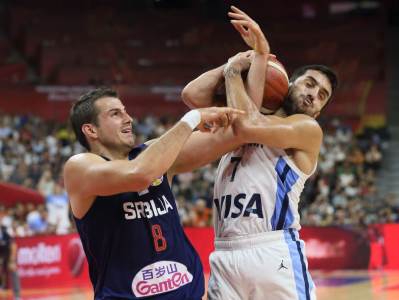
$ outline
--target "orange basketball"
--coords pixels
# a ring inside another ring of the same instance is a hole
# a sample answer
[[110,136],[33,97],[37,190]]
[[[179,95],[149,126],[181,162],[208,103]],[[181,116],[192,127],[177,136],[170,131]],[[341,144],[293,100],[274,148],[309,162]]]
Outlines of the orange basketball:
[[281,105],[284,98],[287,94],[288,90],[289,80],[287,73],[282,63],[273,56],[269,56],[268,65],[266,73],[265,85],[264,92],[263,102],[261,112],[269,113],[277,110]]

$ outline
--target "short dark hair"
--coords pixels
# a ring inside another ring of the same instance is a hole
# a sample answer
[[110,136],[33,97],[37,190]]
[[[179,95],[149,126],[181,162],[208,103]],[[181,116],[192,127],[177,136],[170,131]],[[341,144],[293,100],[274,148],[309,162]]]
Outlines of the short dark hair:
[[79,143],[83,146],[90,151],[90,147],[88,142],[82,130],[82,125],[85,124],[90,123],[98,125],[98,111],[95,106],[95,102],[100,99],[106,97],[113,97],[118,98],[118,95],[116,91],[110,88],[106,87],[100,87],[86,93],[80,96],[78,100],[73,104],[70,113],[70,121],[74,132]]
[[299,77],[306,73],[306,71],[310,70],[314,70],[318,71],[322,73],[327,77],[330,82],[332,88],[332,92],[330,96],[330,98],[331,98],[338,85],[338,78],[335,72],[330,68],[324,65],[321,65],[315,64],[313,65],[306,65],[299,68],[294,71],[290,78],[290,83],[292,83]]

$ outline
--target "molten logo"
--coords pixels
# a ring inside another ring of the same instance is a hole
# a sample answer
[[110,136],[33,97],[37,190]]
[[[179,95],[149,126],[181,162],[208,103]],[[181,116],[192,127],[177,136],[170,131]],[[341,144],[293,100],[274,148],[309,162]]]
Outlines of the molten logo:
[[62,257],[61,246],[62,245],[58,244],[53,245],[44,243],[45,242],[41,242],[36,245],[31,247],[19,247],[17,257],[18,265],[34,265],[34,266],[42,264],[52,264],[60,262]]
[[139,298],[163,293],[175,290],[191,282],[194,277],[188,271],[186,266],[180,263],[172,261],[160,261],[150,265],[149,265],[141,269],[135,276],[132,283],[132,287],[134,295]]

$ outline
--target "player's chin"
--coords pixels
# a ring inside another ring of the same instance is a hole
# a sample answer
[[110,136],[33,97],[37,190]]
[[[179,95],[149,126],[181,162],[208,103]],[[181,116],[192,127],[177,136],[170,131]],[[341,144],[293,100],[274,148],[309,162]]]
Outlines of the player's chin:
[[309,116],[313,116],[314,112],[305,105],[303,104],[301,105],[297,105],[295,111],[296,114],[304,114]]
[[135,137],[133,134],[132,138],[129,139],[127,143],[130,147],[133,147],[135,144]]
[[313,111],[306,110],[302,113],[304,114],[311,117],[315,117],[315,112]]
[[123,137],[122,139],[122,143],[128,147],[133,147],[135,143],[135,136],[134,135],[127,137]]

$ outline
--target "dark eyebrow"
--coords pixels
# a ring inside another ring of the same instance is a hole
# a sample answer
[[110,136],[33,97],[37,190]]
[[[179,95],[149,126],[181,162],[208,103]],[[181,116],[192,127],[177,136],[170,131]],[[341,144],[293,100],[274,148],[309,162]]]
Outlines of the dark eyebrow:
[[[313,84],[315,84],[319,86],[320,86],[319,82],[312,76],[309,76],[308,74],[307,78],[311,80]],[[324,92],[327,96],[328,99],[330,96],[329,92],[325,89],[326,88],[321,87],[321,92]]]
[[[110,113],[116,111],[114,112],[118,111],[122,111],[122,109],[118,108],[112,108],[108,110],[107,113]],[[125,108],[126,107],[123,107],[123,111]]]
[[118,108],[113,108],[111,109],[110,109],[106,112],[108,113],[117,112],[115,111],[120,111],[120,109]]

